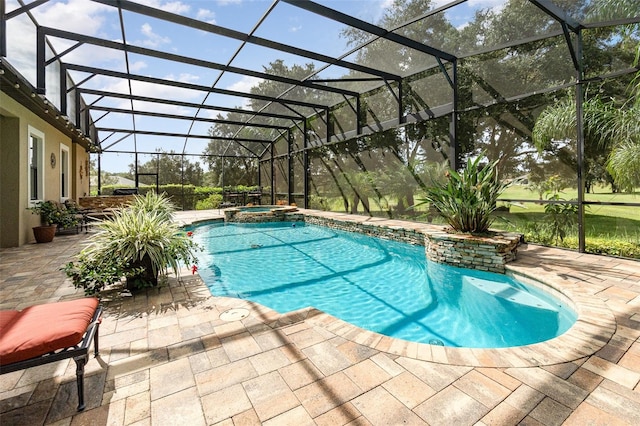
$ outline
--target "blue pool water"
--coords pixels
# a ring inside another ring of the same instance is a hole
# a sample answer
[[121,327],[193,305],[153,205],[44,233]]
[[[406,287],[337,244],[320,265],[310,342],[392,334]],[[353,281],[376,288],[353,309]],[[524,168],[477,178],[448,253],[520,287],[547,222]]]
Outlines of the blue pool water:
[[312,306],[360,327],[386,335],[412,341],[458,347],[493,348],[525,345],[550,339],[565,332],[575,321],[576,313],[551,296],[504,275],[452,267],[426,261],[424,247],[370,237],[302,223],[281,222],[256,224],[218,224],[201,225],[194,229],[194,239],[206,248],[200,256],[199,272],[213,295],[235,297],[254,301],[282,313]]
[[240,209],[238,210],[245,212],[253,212],[262,213],[269,212],[274,209],[281,208],[280,206],[242,206],[237,208]]

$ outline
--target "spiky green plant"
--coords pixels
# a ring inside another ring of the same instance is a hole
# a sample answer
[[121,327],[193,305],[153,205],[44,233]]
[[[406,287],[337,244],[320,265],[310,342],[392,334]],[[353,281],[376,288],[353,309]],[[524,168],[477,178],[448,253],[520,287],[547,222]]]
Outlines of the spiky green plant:
[[140,195],[135,195],[134,199],[129,207],[135,211],[140,211],[152,213],[155,213],[167,220],[172,220],[175,211],[175,207],[168,196],[165,193],[157,194],[153,191],[149,191],[144,196]]
[[150,257],[154,273],[165,272],[167,267],[171,267],[176,272],[179,268],[179,261],[189,265],[195,258],[193,240],[173,222],[166,220],[164,212],[135,210],[130,208],[115,212],[111,219],[103,221],[97,225],[98,232],[91,239],[93,244],[85,249],[89,256],[117,257],[127,264],[140,260],[146,256]]
[[498,160],[485,166],[481,166],[482,155],[474,159],[468,159],[465,167],[459,172],[449,168],[445,175],[447,179],[443,182],[433,182],[433,186],[427,188],[425,197],[419,200],[418,205],[429,203],[438,210],[439,214],[443,217],[453,230],[460,232],[479,234],[487,233],[493,221],[491,214],[496,208],[497,199],[505,189],[509,187],[513,182],[501,181],[498,177],[497,165]]
[[632,191],[634,187],[640,186],[640,138],[636,142],[630,139],[625,141],[621,141],[611,153],[607,161],[607,168],[615,180],[619,187]]
[[187,233],[180,229],[178,225],[167,218],[167,211],[161,209],[148,211],[144,208],[129,207],[116,212],[110,219],[102,221],[96,225],[97,231],[90,239],[90,244],[79,254],[77,263],[71,262],[65,268],[67,275],[72,278],[75,286],[84,288],[94,293],[99,291],[105,286],[124,276],[128,279],[128,286],[143,287],[156,285],[158,273],[166,274],[169,267],[178,276],[181,264],[186,266],[197,263],[196,253],[200,248]]

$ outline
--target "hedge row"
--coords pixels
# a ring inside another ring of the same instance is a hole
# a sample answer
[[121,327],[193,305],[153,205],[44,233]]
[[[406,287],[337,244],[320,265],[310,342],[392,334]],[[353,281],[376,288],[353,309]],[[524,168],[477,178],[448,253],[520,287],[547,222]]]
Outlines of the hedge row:
[[[212,195],[218,195],[223,196],[223,192],[246,192],[258,190],[258,186],[243,186],[243,185],[232,187],[206,187],[190,185],[170,184],[168,185],[159,185],[159,192],[167,194],[178,209],[183,210],[195,210],[198,203],[201,203]],[[114,185],[106,185],[102,187],[101,195],[113,195],[114,190],[119,189],[125,189],[125,187]],[[155,186],[142,186],[138,188],[139,194],[143,195],[150,191],[155,191]]]

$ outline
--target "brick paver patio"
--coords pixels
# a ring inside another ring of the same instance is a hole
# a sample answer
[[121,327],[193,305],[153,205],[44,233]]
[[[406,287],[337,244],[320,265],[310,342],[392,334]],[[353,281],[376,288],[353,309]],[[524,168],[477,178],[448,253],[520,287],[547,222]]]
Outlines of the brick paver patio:
[[[197,276],[185,271],[181,280],[172,279],[161,287],[129,298],[111,294],[104,298],[105,312],[100,331],[100,356],[89,360],[85,380],[87,409],[76,413],[75,362],[68,360],[0,376],[0,425],[191,425],[369,425],[426,424],[437,425],[609,425],[640,424],[640,262],[529,245],[521,247],[511,270],[556,282],[579,300],[578,309],[583,319],[567,335],[543,344],[501,351],[444,348],[436,346],[412,344],[366,332],[311,308],[282,316],[260,305],[236,299],[213,297]],[[0,308],[7,309],[81,297],[59,269],[80,250],[86,235],[57,236],[53,243],[0,250]],[[202,212],[181,212],[179,218],[187,222],[201,218]]]

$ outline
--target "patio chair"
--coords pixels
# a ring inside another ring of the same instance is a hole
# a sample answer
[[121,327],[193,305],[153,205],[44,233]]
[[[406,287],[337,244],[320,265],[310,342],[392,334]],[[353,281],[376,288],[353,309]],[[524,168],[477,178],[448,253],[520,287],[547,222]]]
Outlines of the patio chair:
[[98,356],[98,332],[102,311],[97,298],[82,298],[82,299],[31,306],[22,310],[0,310],[0,375],[73,357],[76,364],[77,390],[78,394],[78,411],[84,410],[84,368],[88,358],[88,352],[92,339],[94,343],[94,354]]
[[75,200],[69,199],[63,202],[67,209],[74,214],[77,221],[78,222],[76,232],[81,231],[84,229],[85,233],[88,232],[89,220],[88,214],[94,211],[91,209],[83,208],[78,205]]

